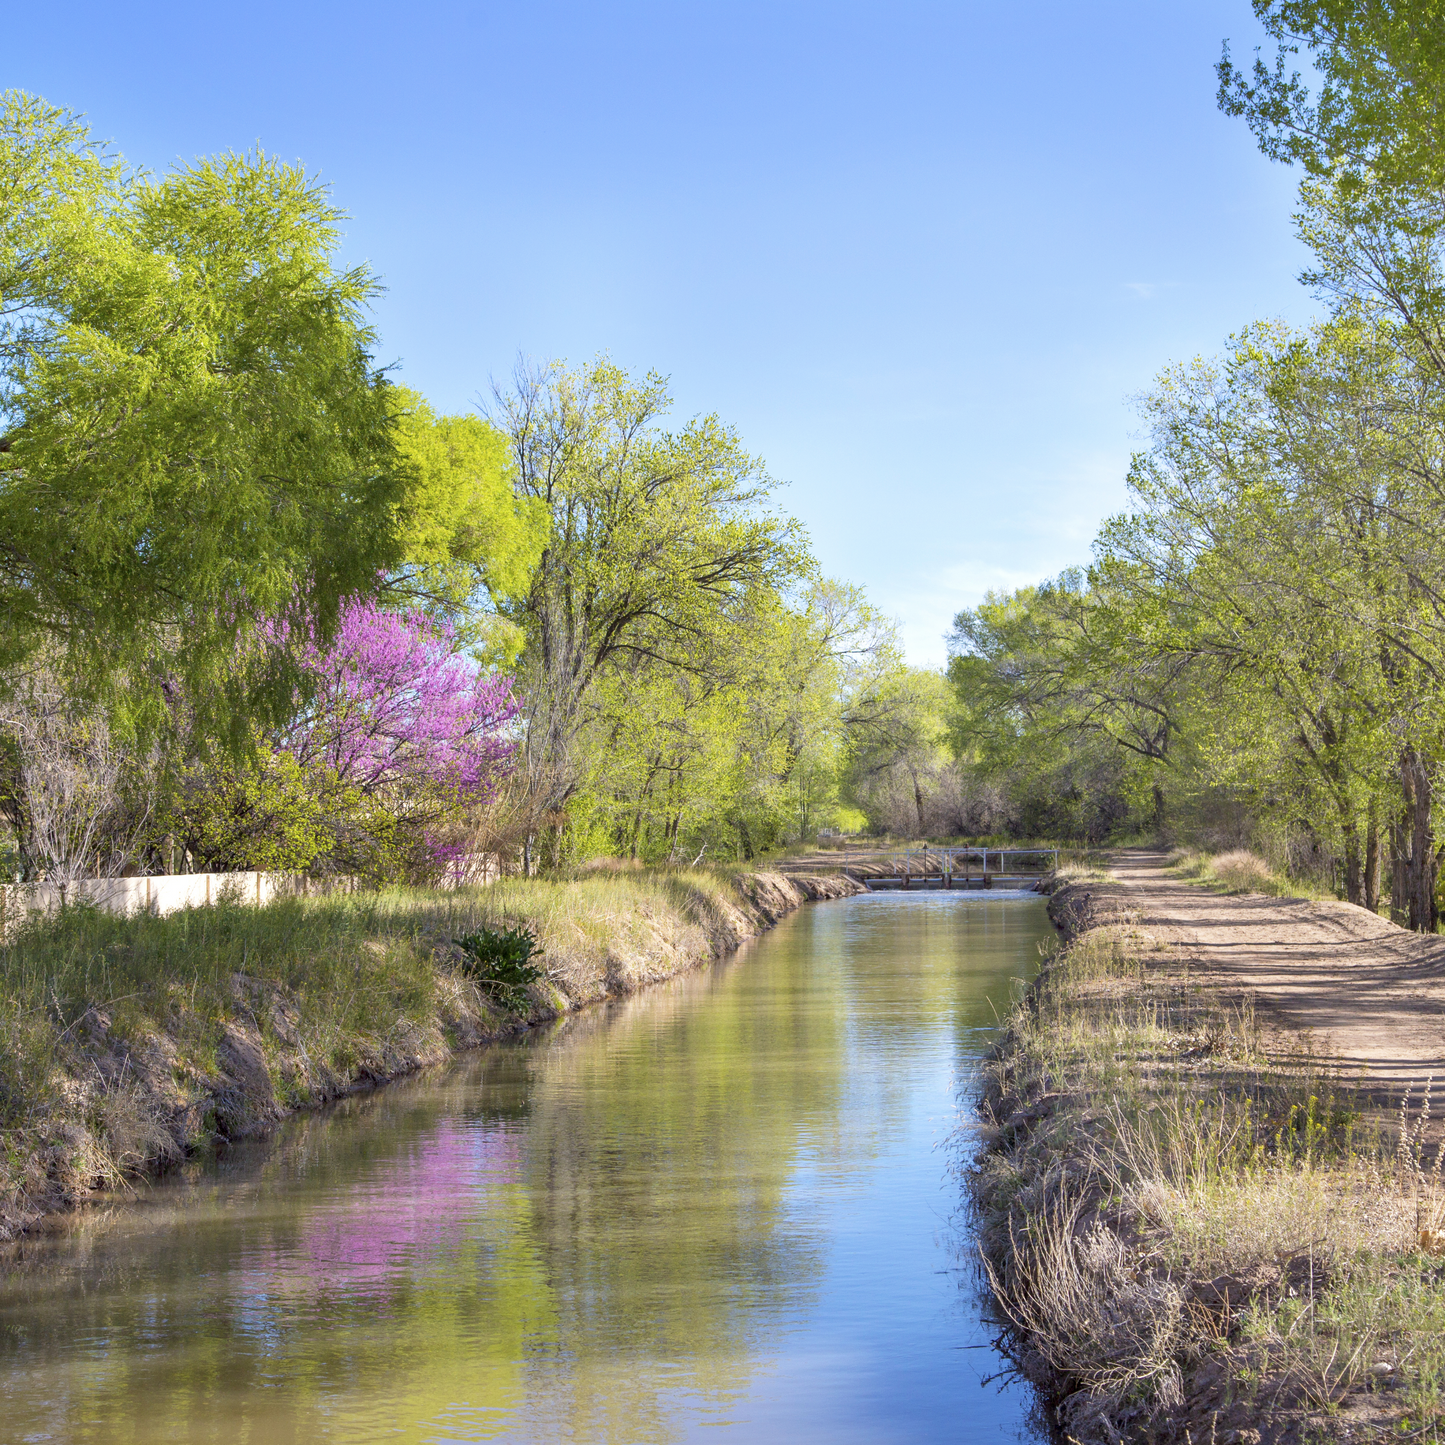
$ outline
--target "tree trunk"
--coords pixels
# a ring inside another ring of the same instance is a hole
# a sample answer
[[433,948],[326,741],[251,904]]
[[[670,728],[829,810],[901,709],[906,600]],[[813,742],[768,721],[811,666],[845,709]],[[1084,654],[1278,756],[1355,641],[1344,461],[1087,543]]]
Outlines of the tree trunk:
[[1378,913],[1380,898],[1380,843],[1377,798],[1372,794],[1368,808],[1364,868],[1364,895],[1363,906],[1373,913]]
[[1406,827],[1404,821],[1395,821],[1390,824],[1391,871],[1390,918],[1398,925],[1404,926],[1408,920],[1408,891],[1409,860]]
[[921,841],[926,835],[926,830],[924,808],[924,800],[917,772],[911,772],[918,824],[918,835]]
[[1411,816],[1411,840],[1409,888],[1409,926],[1416,931],[1434,934],[1438,921],[1438,908],[1435,889],[1437,868],[1432,823],[1432,786],[1426,761],[1414,748],[1406,750],[1402,760],[1402,773],[1409,775],[1406,794]]
[[1357,827],[1352,818],[1344,825],[1344,882],[1346,899],[1350,904],[1361,905],[1363,896],[1362,861]]
[[1159,844],[1164,842],[1164,831],[1166,802],[1164,790],[1157,781],[1152,784],[1153,808],[1153,823]]

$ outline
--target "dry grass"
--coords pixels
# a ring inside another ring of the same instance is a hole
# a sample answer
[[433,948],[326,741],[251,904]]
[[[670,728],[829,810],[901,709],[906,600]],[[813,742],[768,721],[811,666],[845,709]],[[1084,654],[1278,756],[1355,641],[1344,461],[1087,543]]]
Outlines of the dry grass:
[[1063,886],[1108,882],[1111,876],[1105,856],[1101,854],[1081,852],[1070,854],[1061,854],[1058,868],[1055,874],[1056,886]]
[[1444,1160],[1425,1146],[1420,1114],[1406,1111],[1396,1132],[1364,1126],[1349,1085],[1304,1049],[1285,1067],[1269,1058],[1251,1012],[1193,988],[1168,954],[1125,918],[1087,932],[1051,958],[1009,1017],[984,1098],[987,1138],[970,1177],[987,1273],[1022,1369],[1059,1400],[1064,1430],[1077,1440],[1225,1438],[1268,1421],[1272,1439],[1327,1439],[1345,1428],[1392,1427],[1405,1418],[1432,1436],[1445,1414],[1445,1263],[1423,1248],[1445,1224]]
[[158,1166],[217,1135],[235,1135],[361,1083],[391,1077],[521,1025],[455,968],[451,940],[484,927],[530,926],[540,938],[548,979],[531,990],[531,1018],[542,1018],[664,978],[725,951],[795,906],[805,880],[700,869],[592,874],[568,880],[504,880],[490,887],[439,893],[409,890],[279,900],[260,908],[227,902],[161,917],[119,917],[82,905],[27,923],[0,948],[0,1236],[94,1188]]
[[1334,896],[1317,887],[1277,872],[1260,856],[1246,849],[1235,849],[1216,854],[1192,849],[1175,849],[1170,853],[1168,870],[1183,881],[1198,883],[1225,894],[1260,894],[1273,897],[1316,898]]

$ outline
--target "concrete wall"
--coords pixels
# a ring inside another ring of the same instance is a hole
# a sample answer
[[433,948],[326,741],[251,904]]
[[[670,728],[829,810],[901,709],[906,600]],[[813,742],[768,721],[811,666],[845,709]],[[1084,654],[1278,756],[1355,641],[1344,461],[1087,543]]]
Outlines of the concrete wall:
[[[353,891],[360,886],[355,878],[341,877],[313,879],[303,874],[260,872],[223,872],[83,880],[68,886],[66,896],[72,901],[85,900],[108,912],[125,915],[144,912],[161,916],[188,908],[208,906],[228,895],[234,902],[260,905],[281,897],[314,896]],[[61,905],[61,886],[48,883],[0,885],[0,939],[28,913],[52,913]],[[469,870],[472,883],[490,883],[499,875],[494,860]],[[444,882],[441,887],[454,887],[458,884]]]
[[[255,872],[230,872],[80,880],[63,890],[70,901],[87,901],[104,910],[118,914],[147,913],[161,915],[218,902],[226,893],[237,902],[261,904],[280,897],[352,887],[354,882],[347,879],[312,881],[302,875]],[[0,934],[25,915],[34,912],[50,913],[60,907],[62,888],[49,882],[0,886]]]

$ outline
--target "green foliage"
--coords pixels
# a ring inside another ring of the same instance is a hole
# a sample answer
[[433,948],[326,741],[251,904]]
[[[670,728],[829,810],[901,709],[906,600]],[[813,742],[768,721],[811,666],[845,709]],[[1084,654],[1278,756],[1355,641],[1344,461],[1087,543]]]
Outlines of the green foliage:
[[1437,602],[1445,592],[1445,551],[1439,546],[1437,456],[1443,379],[1415,334],[1381,311],[1354,300],[1306,334],[1261,324],[1237,336],[1224,359],[1168,369],[1142,403],[1151,442],[1130,468],[1131,511],[1103,524],[1090,572],[1000,598],[960,616],[952,674],[961,698],[957,745],[1016,786],[1027,759],[1077,762],[1093,738],[1116,752],[1112,789],[1142,823],[1136,799],[1154,793],[1154,826],[1166,823],[1164,799],[1227,798],[1257,819],[1272,816],[1325,843],[1342,861],[1345,896],[1366,903],[1365,852],[1380,822],[1407,809],[1423,831],[1396,849],[1416,870],[1408,913],[1417,926],[1432,927],[1434,885],[1427,782],[1441,751],[1439,679],[1445,675],[1445,637]]
[[544,969],[531,960],[543,956],[535,931],[525,925],[502,929],[484,929],[453,939],[454,945],[462,952],[461,971],[490,995],[508,1012],[525,1016],[531,1006],[526,991],[546,976]]
[[517,783],[528,832],[546,834],[546,857],[555,863],[605,852],[674,864],[697,858],[745,858],[828,823],[839,805],[840,772],[852,732],[866,720],[876,679],[900,664],[889,629],[855,589],[817,579],[799,525],[768,510],[773,483],[731,430],[709,415],[671,432],[659,424],[669,402],[661,377],[634,380],[604,359],[574,372],[559,367],[519,379],[515,393],[499,397],[496,418],[511,438],[514,486],[550,516],[546,546],[526,597],[503,608],[528,638],[519,673],[528,704],[525,771]]
[[[1253,0],[1254,12],[1278,46],[1273,67],[1258,58],[1248,73],[1235,68],[1227,50],[1218,68],[1220,106],[1229,113],[1245,117],[1265,153],[1273,159],[1299,163],[1313,176],[1340,176],[1357,189],[1382,181],[1392,188],[1435,188],[1445,174],[1445,109],[1441,102],[1445,68],[1445,10],[1434,0],[1391,0],[1361,5],[1358,0]],[[1316,69],[1315,88],[1292,67],[1302,46],[1309,52]]]
[[153,833],[157,840],[173,835],[205,868],[217,870],[307,871],[319,857],[334,849],[337,840],[335,809],[293,757],[283,752],[259,756],[252,764],[220,764],[214,768],[188,767],[170,788],[157,811]]
[[1114,608],[1076,572],[1051,584],[1006,595],[990,593],[981,605],[956,617],[949,673],[957,698],[951,726],[954,751],[979,775],[1002,784],[1010,798],[1013,827],[1023,836],[1056,835],[1099,842],[1119,832],[1161,823],[1163,790],[1181,771],[1181,729],[1187,691],[1179,658],[1150,656],[1133,645]]
[[952,759],[948,739],[954,699],[946,679],[935,671],[899,666],[882,667],[848,698],[844,716],[847,744],[842,778],[845,796],[864,807],[865,816],[886,830],[924,838],[931,832],[927,799],[939,789],[942,774]]
[[0,102],[0,289],[6,308],[0,339],[0,604],[7,622],[0,646],[11,667],[47,638],[60,644],[77,688],[124,682],[133,693],[161,669],[188,682],[192,712],[233,736],[259,698],[287,698],[294,680],[254,635],[257,617],[287,615],[331,627],[345,595],[368,591],[402,557],[396,517],[407,500],[407,481],[394,444],[396,402],[369,357],[375,338],[361,317],[377,286],[366,270],[335,268],[341,215],[300,171],[260,154],[199,161],[157,179],[131,172],[103,152],[77,117],[16,91]]
[[544,502],[537,498],[516,496],[512,490],[507,437],[478,416],[437,416],[421,397],[406,387],[397,387],[394,394],[402,407],[396,426],[397,447],[410,482],[401,540],[405,562],[389,579],[389,590],[461,620],[465,639],[479,644],[487,660],[513,662],[522,642],[519,630],[493,611],[495,605],[525,596],[546,539],[550,519]]
[[596,684],[578,746],[585,765],[582,786],[569,805],[569,841],[575,857],[610,852],[651,861],[678,863],[704,856],[716,860],[752,857],[784,841],[809,835],[836,817],[840,779],[856,712],[865,706],[864,695],[896,661],[891,632],[856,589],[821,581],[811,585],[789,607],[782,599],[762,597],[731,615],[732,630],[696,651],[689,667],[663,665],[652,659],[625,659],[604,672]]

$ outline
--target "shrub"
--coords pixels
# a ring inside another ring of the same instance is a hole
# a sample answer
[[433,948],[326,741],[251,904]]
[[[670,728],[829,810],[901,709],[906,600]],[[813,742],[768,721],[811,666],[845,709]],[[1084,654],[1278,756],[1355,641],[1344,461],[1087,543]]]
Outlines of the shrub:
[[545,971],[531,960],[543,956],[535,933],[525,926],[506,929],[484,929],[455,939],[453,944],[462,951],[461,971],[510,1013],[525,1014],[528,1010],[527,989],[545,976]]

